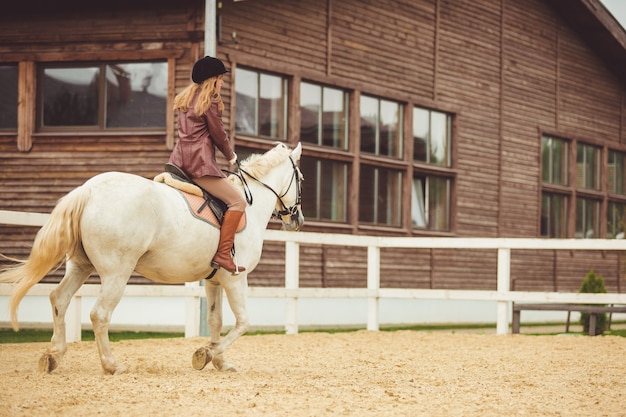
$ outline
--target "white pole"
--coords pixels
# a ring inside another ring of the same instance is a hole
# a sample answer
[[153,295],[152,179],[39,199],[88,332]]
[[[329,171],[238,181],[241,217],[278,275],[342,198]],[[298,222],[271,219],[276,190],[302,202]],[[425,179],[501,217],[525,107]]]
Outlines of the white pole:
[[65,318],[66,320],[66,339],[68,343],[75,342],[80,342],[82,337],[81,330],[82,332],[81,319],[81,314],[82,296],[74,296],[71,300],[67,310]]
[[380,248],[376,246],[368,246],[367,259],[367,278],[368,300],[368,313],[367,330],[374,331],[379,331],[379,300],[380,276]]
[[287,241],[285,244],[285,288],[288,290],[293,290],[294,296],[290,296],[287,293],[286,302],[286,323],[285,328],[287,334],[297,334],[299,329],[298,322],[298,300],[297,291],[299,287],[299,243]]
[[509,306],[510,302],[507,300],[510,290],[510,264],[511,248],[499,248],[497,258],[497,290],[499,298],[497,302],[497,334],[508,334],[509,322]]
[[216,24],[216,0],[205,0],[205,22],[204,45],[204,54],[215,57],[216,55],[216,31],[217,33]]

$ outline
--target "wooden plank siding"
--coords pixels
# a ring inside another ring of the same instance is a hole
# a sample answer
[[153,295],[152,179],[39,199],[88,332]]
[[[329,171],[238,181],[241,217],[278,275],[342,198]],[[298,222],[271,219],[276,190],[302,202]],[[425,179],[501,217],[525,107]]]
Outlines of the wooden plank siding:
[[[290,100],[299,100],[299,81],[309,81],[349,91],[351,109],[357,109],[361,94],[397,101],[405,106],[405,156],[412,153],[411,108],[413,104],[453,115],[453,184],[451,230],[445,236],[536,237],[540,235],[541,187],[541,135],[547,133],[626,151],[626,84],[597,53],[584,34],[572,27],[555,2],[539,0],[321,0],[253,0],[237,2],[226,0],[219,10],[224,40],[236,31],[238,43],[217,45],[217,54],[232,72],[226,75],[222,95],[226,108],[222,117],[236,145],[262,149],[270,146],[270,141],[234,135],[234,74],[241,66],[288,77]],[[23,71],[33,73],[37,62],[162,58],[170,61],[170,96],[186,87],[193,63],[204,54],[204,3],[200,0],[185,0],[175,3],[159,0],[98,5],[97,10],[75,1],[66,10],[60,2],[41,2],[42,12],[21,10],[11,18],[0,18],[0,62],[25,62]],[[16,132],[0,132],[0,209],[49,212],[61,196],[99,172],[117,170],[152,178],[166,162],[176,133],[173,116],[164,132],[66,135],[24,132],[21,143]],[[381,254],[381,288],[496,289],[496,253],[476,250],[382,249]],[[575,291],[590,268],[603,275],[610,291],[622,291],[624,271],[622,254],[567,251],[513,251],[511,269],[514,290]],[[306,145],[304,152],[350,163],[348,222],[341,225],[307,221],[304,230],[407,236],[438,235],[412,228],[409,208],[412,170],[410,157],[387,164],[405,173],[402,224],[398,229],[358,225],[359,162],[377,158],[359,153],[359,115],[352,112],[350,116],[350,150],[329,152]],[[366,249],[302,245],[300,249],[300,282],[303,287],[366,287]],[[284,286],[284,244],[267,242],[258,268],[248,277],[251,286]],[[36,231],[29,227],[0,226],[0,253],[25,259]],[[287,141],[294,144],[299,133],[298,102],[291,102]],[[60,279],[63,268],[47,278],[48,282]],[[19,123],[26,127],[35,122],[27,118]],[[133,277],[133,283],[145,282],[141,277]]]

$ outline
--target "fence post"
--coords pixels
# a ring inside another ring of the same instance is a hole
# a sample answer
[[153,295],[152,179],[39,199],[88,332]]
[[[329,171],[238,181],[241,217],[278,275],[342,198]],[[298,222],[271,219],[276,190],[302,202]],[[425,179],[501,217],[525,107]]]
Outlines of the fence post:
[[299,288],[299,243],[290,241],[285,241],[285,288],[288,290],[293,290],[293,296],[287,294],[286,299],[286,321],[285,328],[287,334],[297,334],[299,329],[298,322],[298,300],[297,291]]
[[[186,299],[185,306],[186,309],[185,314],[185,337],[188,338],[200,336],[202,326],[206,329],[208,326],[206,321],[204,321],[204,325],[201,321],[201,297],[197,296],[191,296]],[[185,283],[185,287],[199,287],[201,283],[197,282],[189,282]]]
[[379,331],[379,298],[380,278],[380,248],[376,246],[368,246],[367,255],[367,278],[368,300],[368,313],[367,330],[372,331]]
[[73,296],[66,312],[66,339],[68,343],[75,342],[80,342],[82,337],[81,314],[82,300],[82,296]]
[[497,290],[499,297],[497,304],[497,334],[508,334],[509,324],[509,305],[510,303],[505,296],[510,292],[510,268],[511,248],[498,248],[497,261]]

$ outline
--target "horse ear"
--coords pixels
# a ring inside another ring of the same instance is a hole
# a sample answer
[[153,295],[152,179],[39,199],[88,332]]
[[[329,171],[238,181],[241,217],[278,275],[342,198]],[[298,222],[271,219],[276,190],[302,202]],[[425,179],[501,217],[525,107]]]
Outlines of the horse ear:
[[298,142],[298,145],[292,150],[291,154],[294,160],[297,161],[300,159],[302,151],[302,147],[300,142]]

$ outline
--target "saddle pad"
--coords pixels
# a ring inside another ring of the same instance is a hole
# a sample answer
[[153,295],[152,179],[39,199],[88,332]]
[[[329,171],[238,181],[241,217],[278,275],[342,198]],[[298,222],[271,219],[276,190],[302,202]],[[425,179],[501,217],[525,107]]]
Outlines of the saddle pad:
[[[201,197],[178,190],[178,191],[183,197],[187,203],[191,213],[196,218],[206,222],[220,229],[220,225],[213,211],[206,205],[200,213],[197,212],[200,207],[205,203],[205,199]],[[237,232],[242,231],[246,225],[246,214],[244,213],[237,228]]]

